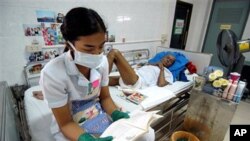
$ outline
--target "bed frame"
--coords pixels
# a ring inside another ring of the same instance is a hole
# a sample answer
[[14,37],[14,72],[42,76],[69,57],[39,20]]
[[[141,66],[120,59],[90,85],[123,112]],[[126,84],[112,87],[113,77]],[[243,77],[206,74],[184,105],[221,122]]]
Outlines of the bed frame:
[[6,81],[1,81],[0,84],[0,140],[3,141],[20,141],[19,132],[17,129],[20,125],[18,113],[17,104],[14,98],[10,88],[7,83]]

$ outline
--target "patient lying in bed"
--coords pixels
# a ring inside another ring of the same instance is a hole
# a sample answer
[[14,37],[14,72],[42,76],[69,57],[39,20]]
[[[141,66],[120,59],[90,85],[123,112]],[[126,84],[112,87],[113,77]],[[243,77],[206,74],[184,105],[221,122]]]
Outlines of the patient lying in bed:
[[151,86],[156,86],[162,87],[167,85],[173,83],[173,76],[172,74],[167,68],[171,66],[175,61],[175,56],[170,53],[166,55],[157,62],[151,63],[150,63],[135,70],[132,68],[123,56],[119,50],[113,49],[108,53],[107,57],[109,62],[109,70],[111,71],[114,63],[116,65],[118,70],[120,74],[120,76],[111,76],[109,85],[111,86],[118,85],[118,84],[123,88],[141,89],[144,88]]

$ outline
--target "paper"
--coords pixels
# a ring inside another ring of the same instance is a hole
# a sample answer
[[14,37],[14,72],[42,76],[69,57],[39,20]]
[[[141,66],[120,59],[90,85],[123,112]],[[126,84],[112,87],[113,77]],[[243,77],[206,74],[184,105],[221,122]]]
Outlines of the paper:
[[139,104],[144,108],[142,109],[147,110],[166,101],[175,96],[175,94],[171,91],[164,87],[152,86],[153,87],[149,87],[142,90],[139,90],[137,91],[144,95],[148,97]]
[[147,112],[138,110],[131,113],[129,119],[121,119],[111,124],[104,132],[100,137],[113,136],[113,141],[134,141],[139,137],[147,133],[150,126],[153,122],[162,117],[163,116],[155,114],[159,111],[157,111]]

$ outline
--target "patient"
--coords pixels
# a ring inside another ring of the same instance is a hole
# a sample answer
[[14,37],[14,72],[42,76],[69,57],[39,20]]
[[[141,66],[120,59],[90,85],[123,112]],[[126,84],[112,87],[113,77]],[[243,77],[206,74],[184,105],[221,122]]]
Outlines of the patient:
[[155,86],[156,85],[160,87],[162,87],[168,85],[169,83],[173,83],[173,76],[171,72],[166,68],[170,67],[175,61],[175,57],[173,55],[169,54],[165,56],[159,61],[155,63],[150,63],[136,70],[134,70],[123,56],[119,50],[113,49],[107,54],[107,56],[109,64],[109,72],[111,72],[114,63],[116,65],[118,70],[120,74],[120,76],[112,76],[108,77],[110,78],[109,84],[110,86],[119,85],[123,88],[140,89],[151,86]]

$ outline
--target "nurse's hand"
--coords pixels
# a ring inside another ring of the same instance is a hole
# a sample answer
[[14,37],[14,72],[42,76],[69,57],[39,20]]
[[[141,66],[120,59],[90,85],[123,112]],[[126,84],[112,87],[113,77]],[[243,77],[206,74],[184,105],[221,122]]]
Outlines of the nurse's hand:
[[83,133],[83,135],[82,133],[78,139],[78,141],[112,141],[113,139],[113,137],[111,136],[106,137],[102,138],[96,138],[91,135],[87,133]]
[[114,110],[116,111],[112,112],[111,117],[114,122],[120,119],[125,118],[129,118],[129,117],[128,113],[122,112],[118,110]]

